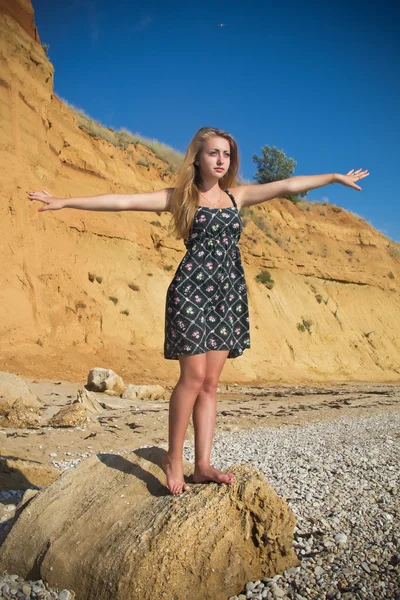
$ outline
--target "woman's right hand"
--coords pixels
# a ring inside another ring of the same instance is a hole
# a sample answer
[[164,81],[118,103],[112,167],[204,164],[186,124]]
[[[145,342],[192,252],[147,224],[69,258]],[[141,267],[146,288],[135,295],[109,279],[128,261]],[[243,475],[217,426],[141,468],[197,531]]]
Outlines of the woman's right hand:
[[53,196],[43,189],[42,192],[29,192],[27,197],[31,200],[41,201],[46,205],[38,207],[38,212],[43,212],[47,210],[58,210],[65,207],[65,200],[61,198],[57,198]]

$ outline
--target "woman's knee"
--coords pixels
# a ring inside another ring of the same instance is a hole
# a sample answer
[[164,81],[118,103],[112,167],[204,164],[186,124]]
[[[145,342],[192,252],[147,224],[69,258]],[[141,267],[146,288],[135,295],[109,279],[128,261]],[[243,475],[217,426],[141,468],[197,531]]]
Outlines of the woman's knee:
[[194,389],[200,390],[202,388],[206,374],[206,363],[204,359],[202,361],[201,354],[197,357],[190,357],[191,360],[180,359],[181,371],[179,382]]
[[202,391],[213,394],[216,393],[218,387],[219,379],[220,378],[215,375],[209,374],[206,374],[203,380],[202,387]]

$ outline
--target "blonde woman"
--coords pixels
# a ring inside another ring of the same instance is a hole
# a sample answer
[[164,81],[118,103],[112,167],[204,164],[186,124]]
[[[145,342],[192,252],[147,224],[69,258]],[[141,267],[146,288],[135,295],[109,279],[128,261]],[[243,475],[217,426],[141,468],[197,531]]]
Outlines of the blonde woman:
[[240,209],[261,203],[274,198],[322,187],[335,182],[360,190],[356,182],[369,175],[368,171],[353,169],[344,175],[334,173],[310,176],[297,176],[272,183],[235,186],[239,164],[237,143],[230,134],[215,128],[203,127],[195,135],[189,145],[175,187],[149,193],[120,195],[110,194],[77,198],[55,198],[45,191],[29,193],[29,199],[42,202],[39,212],[68,208],[102,211],[168,211],[172,213],[170,233],[183,240],[187,250],[168,288],[166,296],[164,358],[180,362],[180,376],[171,396],[169,412],[169,447],[162,464],[170,492],[176,495],[188,490],[183,474],[183,445],[190,417],[192,414],[195,437],[195,465],[193,479],[195,483],[210,481],[229,484],[234,481],[234,473],[222,473],[211,466],[210,457],[216,419],[216,390],[226,359],[241,356],[250,346],[247,289],[238,243],[242,229]]

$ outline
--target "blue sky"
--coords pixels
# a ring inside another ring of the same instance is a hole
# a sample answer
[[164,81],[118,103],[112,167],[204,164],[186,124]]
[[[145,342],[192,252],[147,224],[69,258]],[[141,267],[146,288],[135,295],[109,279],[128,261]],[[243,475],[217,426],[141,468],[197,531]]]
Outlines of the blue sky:
[[360,215],[393,240],[400,242],[400,208],[398,175],[400,158],[400,77],[399,6],[397,2],[366,0],[281,0],[277,2],[242,0],[165,1],[151,0],[139,3],[131,0],[70,0],[67,4],[50,0],[33,0],[36,23],[42,43],[50,44],[49,56],[55,68],[55,92],[105,125],[118,129],[124,127],[135,133],[159,140],[183,151],[198,128],[209,125],[229,131],[238,141],[241,159],[241,177],[251,180],[257,168],[251,159],[265,145],[276,146],[298,162],[294,175],[345,172],[361,167],[370,171],[370,176],[361,182],[362,192],[338,185],[324,187],[310,192],[309,199],[330,201]]

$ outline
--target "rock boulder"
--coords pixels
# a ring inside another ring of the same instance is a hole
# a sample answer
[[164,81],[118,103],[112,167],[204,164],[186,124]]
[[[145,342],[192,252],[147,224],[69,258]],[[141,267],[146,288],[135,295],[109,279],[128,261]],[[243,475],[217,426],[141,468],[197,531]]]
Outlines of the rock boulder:
[[[39,492],[21,513],[0,550],[0,563],[4,569],[30,579],[44,579],[53,587],[73,589],[80,600],[149,600],[155,598],[182,600],[223,600],[241,590],[247,581],[271,576],[299,563],[292,547],[295,518],[283,499],[277,495],[261,473],[242,465],[230,468],[236,475],[236,482],[230,485],[194,484],[181,496],[171,496],[165,486],[165,476],[160,466],[164,450],[155,447],[138,449],[125,456],[103,454],[89,458],[76,467],[63,473],[56,481]],[[185,462],[185,471],[188,476],[194,467]]]

